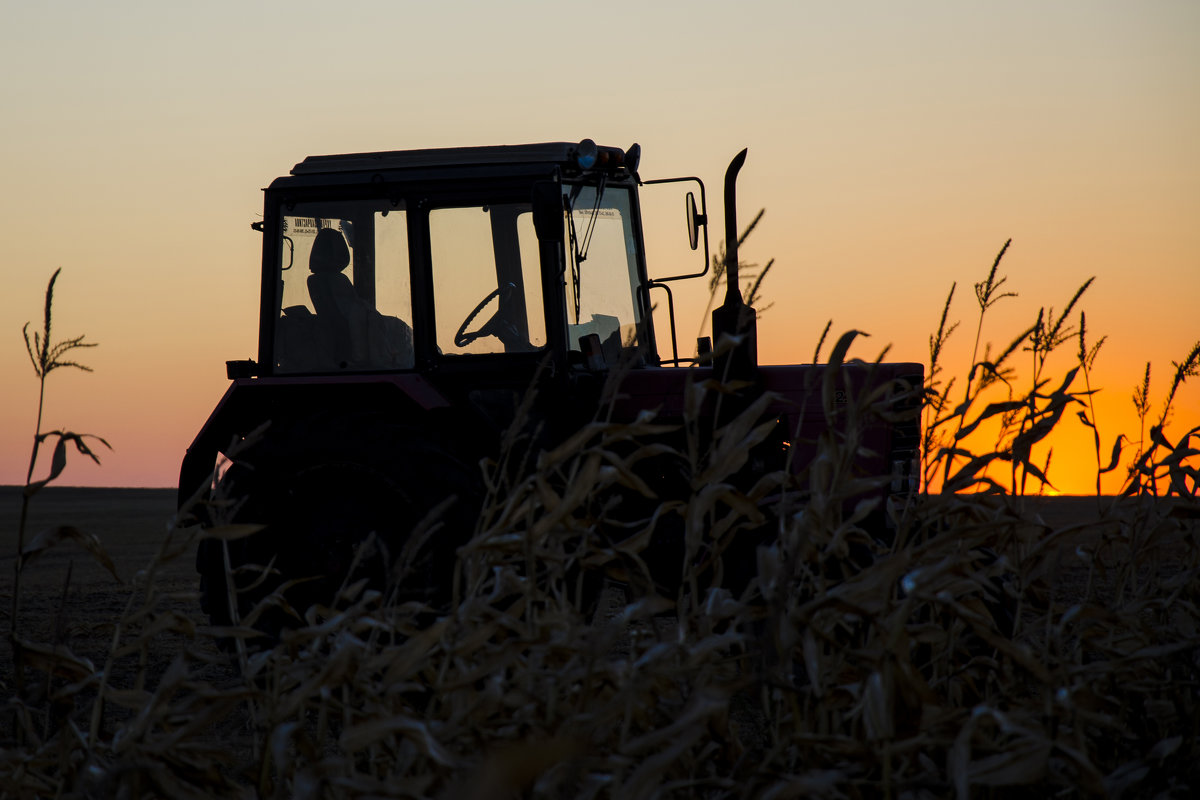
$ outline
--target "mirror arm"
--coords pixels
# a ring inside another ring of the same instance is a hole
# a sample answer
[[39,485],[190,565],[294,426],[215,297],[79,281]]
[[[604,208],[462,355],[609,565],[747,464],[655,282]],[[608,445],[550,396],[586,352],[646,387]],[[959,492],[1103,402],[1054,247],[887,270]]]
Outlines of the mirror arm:
[[[695,273],[659,278],[653,278],[651,282],[660,284],[666,282],[697,278],[706,276],[709,272],[711,259],[709,247],[707,222],[704,226],[704,268],[700,271]],[[648,180],[641,182],[645,185],[694,181],[699,185],[700,193],[700,212],[698,217],[707,220],[707,211],[705,187],[703,182],[699,177],[690,176],[686,177]]]

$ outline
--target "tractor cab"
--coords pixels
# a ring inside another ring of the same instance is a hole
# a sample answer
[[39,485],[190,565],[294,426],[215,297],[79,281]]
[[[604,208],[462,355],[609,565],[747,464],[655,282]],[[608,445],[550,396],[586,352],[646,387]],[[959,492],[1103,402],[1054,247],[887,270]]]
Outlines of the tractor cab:
[[637,194],[637,145],[627,151],[585,142],[309,157],[265,190],[264,257],[262,325],[257,363],[232,362],[231,376],[326,376],[391,372],[456,373],[464,369],[525,374],[530,365],[547,360],[560,367],[658,363]]

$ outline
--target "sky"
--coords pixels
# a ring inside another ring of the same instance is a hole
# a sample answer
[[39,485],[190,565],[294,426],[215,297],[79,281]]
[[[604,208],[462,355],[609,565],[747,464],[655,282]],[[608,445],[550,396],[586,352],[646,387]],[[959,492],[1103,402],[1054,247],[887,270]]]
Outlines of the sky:
[[[40,329],[45,283],[59,266],[53,338],[83,335],[100,346],[78,354],[94,371],[58,370],[48,378],[43,428],[98,434],[112,445],[99,466],[73,455],[59,484],[173,487],[185,449],[227,386],[224,361],[255,356],[261,240],[249,225],[261,217],[261,188],[309,154],[591,139],[607,145],[642,144],[642,178],[698,175],[707,182],[711,218],[721,220],[721,178],[732,155],[750,149],[738,188],[741,220],[767,210],[741,256],[760,265],[773,258],[758,335],[764,363],[810,362],[822,329],[866,331],[852,356],[924,362],[948,290],[957,283],[950,318],[962,321],[944,358],[951,375],[968,369],[979,314],[971,285],[984,279],[1004,241],[1013,239],[999,270],[1016,296],[988,311],[981,338],[1003,347],[1047,306],[1060,310],[1089,277],[1097,279],[1080,301],[1092,339],[1107,336],[1090,377],[1104,452],[1119,435],[1140,436],[1129,396],[1150,361],[1156,410],[1173,371],[1200,336],[1200,5],[1192,0],[1016,2],[665,2],[349,3],[4,2],[0,38],[0,156],[4,190],[0,195],[0,484],[24,483],[37,410],[37,382],[20,335],[25,321]],[[1095,454],[1088,431],[1071,419],[1055,433],[1052,479],[1058,491],[1087,493],[1094,486]],[[1200,424],[1200,378],[1175,398],[1174,435]],[[679,315],[699,325],[704,296],[693,292]],[[653,235],[684,238],[682,210]],[[1075,364],[1070,345],[1049,363],[1059,376]],[[676,265],[656,262],[651,273],[676,274]]]

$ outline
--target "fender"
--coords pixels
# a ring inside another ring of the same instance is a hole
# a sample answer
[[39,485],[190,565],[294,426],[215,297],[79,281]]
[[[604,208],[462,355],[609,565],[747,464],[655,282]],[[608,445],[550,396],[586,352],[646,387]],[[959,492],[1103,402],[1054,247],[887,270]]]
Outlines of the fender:
[[181,466],[177,507],[181,510],[197,491],[209,482],[219,453],[236,440],[268,421],[283,421],[301,414],[366,412],[385,409],[392,418],[436,416],[439,410],[451,408],[451,404],[444,394],[421,375],[408,373],[371,375],[317,376],[240,378],[233,381],[187,449]]

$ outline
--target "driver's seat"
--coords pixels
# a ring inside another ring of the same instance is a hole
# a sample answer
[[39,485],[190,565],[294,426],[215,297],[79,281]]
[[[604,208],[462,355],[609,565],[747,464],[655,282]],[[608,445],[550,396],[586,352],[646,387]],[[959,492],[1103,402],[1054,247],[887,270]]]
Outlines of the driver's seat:
[[350,253],[343,235],[335,229],[325,228],[318,232],[310,254],[310,273],[307,283],[317,319],[332,342],[335,366],[340,369],[353,368],[411,368],[414,360],[412,329],[399,317],[383,315],[358,293],[344,271],[350,262]]
[[316,313],[332,336],[336,361],[341,368],[358,359],[351,333],[350,316],[361,307],[361,302],[349,278],[343,272],[350,262],[350,254],[344,237],[339,231],[332,228],[322,228],[317,234],[312,247],[309,262],[310,274],[307,280],[308,290]]

